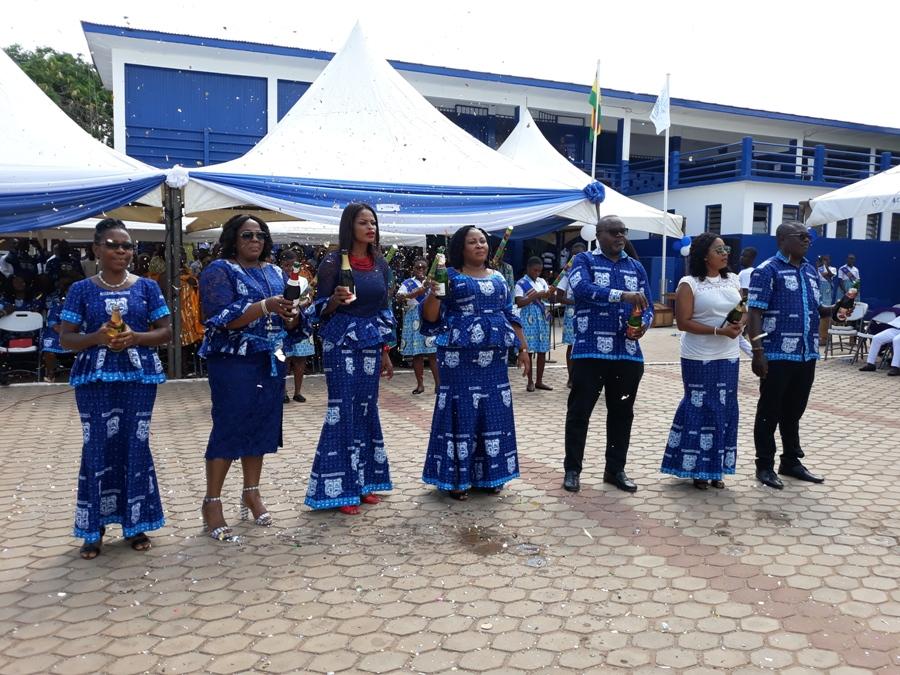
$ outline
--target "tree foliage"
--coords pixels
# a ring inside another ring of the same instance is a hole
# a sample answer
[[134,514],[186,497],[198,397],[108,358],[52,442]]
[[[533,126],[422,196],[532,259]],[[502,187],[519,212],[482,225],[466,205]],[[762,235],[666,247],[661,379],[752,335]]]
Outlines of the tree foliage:
[[86,131],[106,144],[111,145],[113,138],[113,117],[112,94],[104,88],[101,80],[93,65],[74,55],[57,51],[48,47],[38,47],[33,52],[15,44],[3,49],[23,70],[55,103]]

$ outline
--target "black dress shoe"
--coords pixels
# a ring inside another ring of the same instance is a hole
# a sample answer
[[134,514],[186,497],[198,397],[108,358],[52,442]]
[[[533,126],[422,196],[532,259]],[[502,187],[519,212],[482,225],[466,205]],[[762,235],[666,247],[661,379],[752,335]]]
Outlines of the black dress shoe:
[[637,486],[627,475],[624,470],[613,473],[604,473],[604,482],[611,484],[624,491],[632,493],[637,491]]
[[900,376],[900,367],[896,367],[892,366],[893,367],[890,367],[887,373],[888,376]]
[[766,486],[780,490],[785,486],[772,469],[758,469],[756,475],[757,479]]
[[790,468],[779,466],[778,474],[789,476],[804,481],[815,483],[822,483],[825,481],[824,477],[815,475],[808,471],[802,464],[799,463]]
[[876,365],[872,364],[867,363],[867,364],[860,368],[859,367],[859,371],[864,372],[874,372],[876,369]]
[[580,492],[580,481],[579,474],[575,471],[566,471],[564,476],[563,487],[566,491],[573,492]]

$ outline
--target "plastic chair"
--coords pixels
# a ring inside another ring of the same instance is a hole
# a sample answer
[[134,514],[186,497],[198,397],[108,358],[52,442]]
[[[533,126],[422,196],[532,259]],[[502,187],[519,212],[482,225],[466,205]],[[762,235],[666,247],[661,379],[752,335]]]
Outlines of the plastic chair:
[[[9,373],[19,372],[26,373],[34,373],[36,381],[40,382],[41,358],[41,345],[38,333],[44,327],[44,318],[40,313],[25,311],[14,311],[0,319],[0,332],[5,333],[4,340],[0,347],[0,356],[16,356],[34,354],[36,359],[36,366],[34,370],[19,368],[10,369]],[[30,344],[16,345],[17,341],[29,341]]]
[[857,335],[857,343],[851,363],[855,363],[863,358],[864,355],[868,355],[872,339],[875,335],[869,332],[873,322],[878,323],[886,324],[895,319],[896,315],[890,311],[883,311],[873,317],[868,321],[864,323]]
[[[828,358],[829,352],[834,357],[834,338],[837,338],[841,354],[845,351],[844,338],[848,338],[848,344],[846,348],[848,351],[852,350],[856,347],[854,340],[858,334],[858,330],[849,325],[845,326],[831,326],[828,330],[828,340],[825,351],[825,358]],[[846,321],[849,324],[861,321],[868,310],[868,303],[857,302]]]

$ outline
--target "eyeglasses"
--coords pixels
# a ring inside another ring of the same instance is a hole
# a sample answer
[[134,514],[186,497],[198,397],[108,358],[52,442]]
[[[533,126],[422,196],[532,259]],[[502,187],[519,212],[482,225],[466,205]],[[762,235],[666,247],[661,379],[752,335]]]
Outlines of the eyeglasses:
[[606,233],[614,237],[619,235],[623,236],[627,235],[628,231],[628,227],[622,227],[620,228],[608,228],[598,231],[601,233]]
[[725,255],[730,254],[732,247],[725,245],[714,248],[714,252],[721,255]]
[[265,232],[260,230],[256,231],[246,230],[240,233],[240,237],[242,240],[249,241],[255,239],[258,241],[266,242],[269,238],[269,235]]
[[130,251],[134,249],[134,242],[116,242],[112,240],[108,239],[102,242],[102,244],[104,247],[110,250],[115,250],[120,249],[126,251]]

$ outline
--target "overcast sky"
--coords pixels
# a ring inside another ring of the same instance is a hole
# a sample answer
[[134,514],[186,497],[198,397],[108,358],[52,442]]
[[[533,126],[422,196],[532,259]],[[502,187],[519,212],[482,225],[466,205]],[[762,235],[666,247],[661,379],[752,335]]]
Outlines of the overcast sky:
[[900,127],[900,96],[896,92],[896,29],[900,22],[900,2],[867,0],[839,3],[829,0],[755,0],[751,2],[691,0],[528,2],[453,0],[449,2],[393,0],[253,0],[184,1],[110,0],[12,0],[4,4],[0,27],[0,45],[49,46],[59,50],[87,54],[80,20],[139,28],[334,51],[340,48],[356,20],[361,19],[370,37],[386,58],[507,74],[591,84],[596,60],[601,59],[601,86],[657,94],[668,71],[672,74],[671,96],[790,113]]

